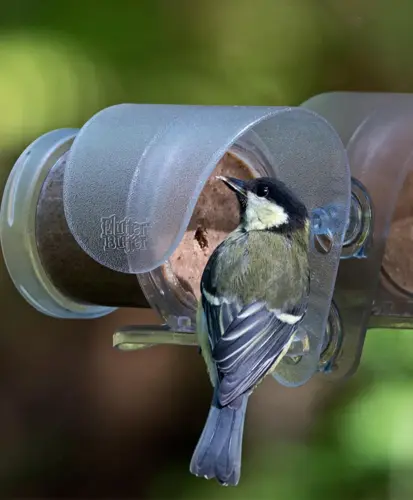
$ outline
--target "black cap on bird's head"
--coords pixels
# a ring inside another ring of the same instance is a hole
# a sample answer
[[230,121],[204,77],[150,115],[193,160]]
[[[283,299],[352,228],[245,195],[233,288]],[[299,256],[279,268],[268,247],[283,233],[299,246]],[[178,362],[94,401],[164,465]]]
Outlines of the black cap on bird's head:
[[308,221],[308,213],[305,206],[287,187],[283,182],[273,178],[264,177],[246,181],[230,177],[218,176],[217,178],[223,181],[236,195],[240,205],[241,217],[241,223],[245,230],[267,230],[285,232],[293,231],[304,227]]

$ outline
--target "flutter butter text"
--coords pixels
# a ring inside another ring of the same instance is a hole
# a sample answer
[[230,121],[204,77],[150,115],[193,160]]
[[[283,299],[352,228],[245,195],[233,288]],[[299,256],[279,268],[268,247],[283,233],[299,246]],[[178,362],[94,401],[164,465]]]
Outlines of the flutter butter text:
[[101,218],[101,230],[100,237],[103,242],[103,248],[105,251],[110,250],[120,250],[129,253],[137,251],[146,250],[147,248],[148,229],[150,224],[147,222],[137,222],[128,217],[121,220],[117,220],[115,215]]

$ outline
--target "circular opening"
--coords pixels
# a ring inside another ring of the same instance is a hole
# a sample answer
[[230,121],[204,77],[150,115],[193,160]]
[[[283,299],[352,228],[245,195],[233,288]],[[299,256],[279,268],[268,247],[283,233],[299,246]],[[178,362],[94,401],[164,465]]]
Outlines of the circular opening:
[[[222,175],[246,179],[250,179],[267,175],[273,175],[267,159],[259,149],[250,147],[248,143],[239,142],[232,147],[221,159],[209,178],[199,198],[187,229],[179,245],[166,263],[148,274],[150,278],[145,279],[150,282],[150,287],[143,287],[152,294],[152,303],[171,328],[180,330],[179,323],[184,319],[190,320],[192,327],[185,328],[194,330],[197,304],[200,294],[200,283],[203,271],[212,252],[239,223],[239,212],[238,203],[235,196],[216,176]],[[144,277],[138,275],[142,284]]]
[[413,170],[406,178],[399,196],[388,235],[382,267],[382,272],[387,282],[394,286],[397,290],[405,295],[413,296],[413,261],[412,257],[413,253]]
[[238,203],[235,196],[225,185],[222,181],[215,178],[218,174],[247,180],[258,176],[258,172],[252,165],[248,165],[232,153],[228,151],[218,164],[207,182],[199,198],[187,229],[181,242],[169,259],[168,268],[163,270],[168,274],[172,272],[182,288],[181,293],[191,293],[196,299],[200,299],[200,283],[203,271],[210,256],[218,245],[239,225],[239,212]]

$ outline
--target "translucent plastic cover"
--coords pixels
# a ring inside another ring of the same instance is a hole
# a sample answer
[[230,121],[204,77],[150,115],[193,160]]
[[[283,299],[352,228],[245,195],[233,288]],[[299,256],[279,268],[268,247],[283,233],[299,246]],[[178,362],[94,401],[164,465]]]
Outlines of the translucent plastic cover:
[[[411,298],[404,290],[401,294],[398,284],[394,289],[386,274],[383,258],[393,214],[407,174],[413,170],[413,94],[332,92],[315,96],[302,105],[321,114],[333,124],[347,149],[352,176],[362,183],[368,192],[373,209],[373,216],[371,233],[373,237],[368,248],[366,259],[353,259],[342,261],[335,291],[335,301],[340,311],[344,333],[342,351],[337,368],[332,375],[337,378],[351,375],[357,368],[362,352],[366,330],[372,326],[387,328],[410,328],[409,322],[413,312]],[[407,231],[405,236],[410,239],[412,234]]]
[[310,334],[311,352],[295,367],[281,364],[277,376],[283,384],[296,385],[313,374],[318,362],[339,261],[340,253],[349,212],[350,176],[344,148],[337,134],[325,120],[311,111],[302,108],[147,105],[125,104],[105,109],[93,117],[79,132],[70,151],[64,179],[64,204],[69,227],[80,246],[93,258],[105,266],[124,273],[143,273],[155,269],[168,259],[181,240],[203,186],[224,153],[236,142],[248,133],[256,137],[272,167],[270,174],[280,177],[304,202],[310,211],[323,206],[334,213],[333,246],[326,256],[313,248],[310,258],[312,275],[310,306],[303,325]]
[[[181,239],[205,182],[222,156],[238,137],[253,128],[273,156],[274,172],[302,194],[311,207],[320,204],[319,194],[326,188],[323,182],[315,182],[313,164],[317,164],[317,176],[322,177],[338,159],[333,156],[341,153],[336,146],[325,144],[325,139],[332,131],[318,117],[302,109],[253,107],[218,107],[126,104],[107,108],[88,121],[79,133],[71,149],[65,174],[64,187],[65,211],[71,231],[82,248],[97,261],[114,270],[126,273],[139,273],[155,269],[170,256]],[[341,180],[338,176],[327,175],[330,197],[342,189]]]

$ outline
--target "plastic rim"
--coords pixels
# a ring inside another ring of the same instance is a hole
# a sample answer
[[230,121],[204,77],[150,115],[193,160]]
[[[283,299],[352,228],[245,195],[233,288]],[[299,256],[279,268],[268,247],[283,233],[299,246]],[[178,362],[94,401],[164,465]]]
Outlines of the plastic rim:
[[0,239],[5,263],[11,278],[18,291],[29,304],[40,312],[51,317],[69,319],[89,319],[101,317],[113,312],[116,308],[81,304],[65,296],[53,285],[42,266],[35,239],[35,220],[37,203],[43,183],[48,173],[59,157],[70,149],[72,143],[79,129],[59,129],[45,134],[29,145],[17,160],[8,178],[3,195],[0,214]]

